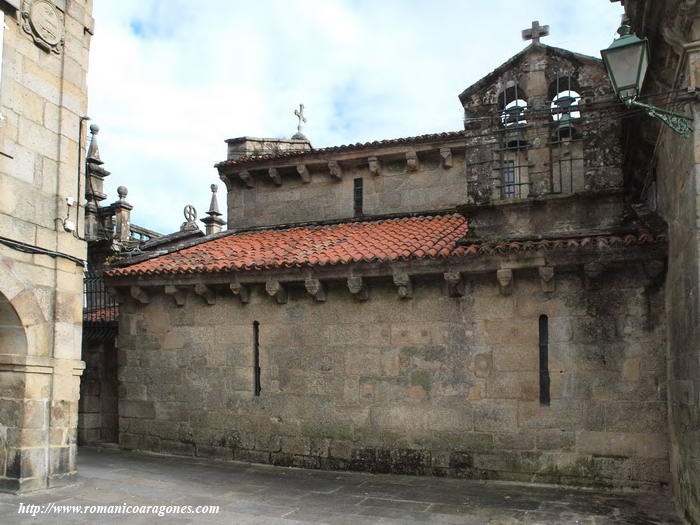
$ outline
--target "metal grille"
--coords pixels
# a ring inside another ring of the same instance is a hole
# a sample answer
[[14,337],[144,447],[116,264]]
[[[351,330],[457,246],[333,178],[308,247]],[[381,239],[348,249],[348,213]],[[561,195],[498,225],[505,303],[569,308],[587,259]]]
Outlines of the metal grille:
[[580,189],[576,187],[576,180],[582,181],[584,163],[582,141],[578,136],[575,126],[580,118],[579,104],[580,96],[577,92],[572,91],[571,77],[557,77],[555,87],[556,92],[551,106],[553,131],[550,146],[551,157],[550,162],[551,170],[550,193],[565,194],[572,193]]
[[95,342],[116,336],[118,324],[119,307],[114,297],[106,292],[102,271],[94,271],[85,273],[84,282],[83,329],[83,338]]

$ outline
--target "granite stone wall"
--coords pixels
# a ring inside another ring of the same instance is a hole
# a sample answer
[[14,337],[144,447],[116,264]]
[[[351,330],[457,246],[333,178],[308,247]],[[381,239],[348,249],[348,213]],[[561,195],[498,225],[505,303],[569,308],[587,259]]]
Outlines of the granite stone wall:
[[[371,281],[368,302],[354,302],[343,283],[329,283],[327,302],[315,302],[300,288],[291,287],[288,304],[278,304],[261,288],[253,288],[249,305],[221,292],[213,306],[191,293],[181,308],[165,294],[153,294],[148,305],[131,301],[122,305],[119,336],[120,444],[123,448],[304,467],[515,480],[615,487],[663,488],[669,481],[666,399],[665,321],[662,289],[645,278],[641,269],[632,265],[624,271],[608,271],[585,289],[579,271],[556,274],[556,291],[544,294],[537,272],[516,271],[512,296],[501,295],[494,274],[471,278],[464,298],[448,297],[442,279],[427,277],[415,280],[413,299],[400,299],[388,278]],[[550,404],[540,403],[540,318],[548,315]],[[261,394],[254,396],[254,320],[260,323]]]
[[365,215],[412,212],[453,208],[465,202],[467,197],[467,185],[464,161],[464,154],[453,153],[453,166],[447,169],[442,167],[439,150],[418,154],[419,166],[418,171],[407,171],[405,158],[398,157],[395,161],[382,159],[381,174],[375,175],[371,174],[366,164],[353,166],[344,163],[342,181],[330,176],[326,161],[316,165],[309,163],[310,183],[304,183],[296,172],[295,168],[279,168],[282,185],[276,185],[266,176],[255,176],[255,188],[248,188],[235,178],[228,193],[228,228],[233,229],[308,221],[318,221],[352,217],[354,213],[354,179],[362,177],[364,194],[363,211]]

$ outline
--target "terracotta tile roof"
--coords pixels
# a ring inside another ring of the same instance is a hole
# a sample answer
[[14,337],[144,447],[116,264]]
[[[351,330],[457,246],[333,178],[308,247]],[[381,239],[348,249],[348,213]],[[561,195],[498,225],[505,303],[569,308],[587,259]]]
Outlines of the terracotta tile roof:
[[446,257],[453,251],[458,240],[468,232],[467,220],[459,213],[438,216],[410,217],[372,221],[357,221],[324,226],[308,226],[277,230],[273,229],[243,233],[235,233],[126,267],[108,271],[107,276],[124,276],[201,273],[272,269],[345,264],[365,261],[386,262],[413,258]]
[[208,273],[337,265],[361,262],[386,262],[415,259],[504,255],[543,250],[591,249],[598,250],[610,248],[661,243],[666,241],[665,236],[642,231],[628,234],[537,240],[470,243],[463,240],[468,231],[468,220],[458,213],[438,216],[409,217],[371,221],[358,221],[322,226],[308,226],[237,233],[215,239],[128,266],[105,272],[108,277],[151,275]]
[[316,154],[331,153],[337,153],[361,149],[379,148],[396,145],[435,141],[445,139],[452,139],[459,138],[464,136],[464,131],[452,131],[400,138],[336,146],[316,149],[306,150],[285,151],[278,153],[258,155],[250,155],[220,162],[215,164],[215,168],[258,161],[267,160],[274,160],[307,156]]

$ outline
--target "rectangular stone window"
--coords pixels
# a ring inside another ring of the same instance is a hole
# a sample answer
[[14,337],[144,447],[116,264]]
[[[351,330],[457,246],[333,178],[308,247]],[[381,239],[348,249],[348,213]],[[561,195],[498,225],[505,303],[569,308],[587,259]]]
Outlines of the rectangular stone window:
[[363,215],[363,178],[356,178],[353,182],[353,191],[354,213],[355,218]]
[[259,321],[253,321],[253,340],[254,344],[253,349],[253,353],[254,391],[254,396],[260,396],[261,390],[261,376],[259,335]]

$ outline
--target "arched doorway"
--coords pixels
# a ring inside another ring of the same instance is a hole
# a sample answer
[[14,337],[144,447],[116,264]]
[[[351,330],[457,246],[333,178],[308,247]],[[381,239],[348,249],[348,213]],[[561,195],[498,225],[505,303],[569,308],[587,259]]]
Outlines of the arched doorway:
[[0,292],[0,353],[11,354],[27,354],[27,339],[25,330],[17,313],[8,299]]

